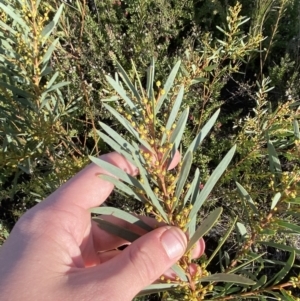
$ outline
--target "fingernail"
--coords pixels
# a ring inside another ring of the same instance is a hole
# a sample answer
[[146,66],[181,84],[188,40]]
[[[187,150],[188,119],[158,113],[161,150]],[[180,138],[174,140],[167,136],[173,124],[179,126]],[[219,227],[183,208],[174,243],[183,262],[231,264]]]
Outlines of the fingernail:
[[170,227],[162,234],[161,239],[161,241],[164,248],[170,259],[173,259],[183,255],[186,248],[186,238],[184,234],[178,229],[174,227]]

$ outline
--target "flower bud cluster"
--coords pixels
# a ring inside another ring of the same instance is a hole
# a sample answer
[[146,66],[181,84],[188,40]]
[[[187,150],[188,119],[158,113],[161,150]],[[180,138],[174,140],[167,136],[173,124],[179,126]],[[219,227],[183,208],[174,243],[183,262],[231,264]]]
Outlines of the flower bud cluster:
[[296,277],[291,277],[290,279],[291,285],[292,283],[293,288],[297,288],[300,289],[300,274]]
[[48,49],[44,47],[45,37],[42,37],[42,32],[49,20],[49,14],[51,9],[50,5],[45,3],[41,3],[38,8],[36,1],[32,0],[28,3],[22,0],[22,5],[20,11],[20,16],[25,22],[27,24],[30,31],[28,33],[24,32],[22,28],[15,34],[16,42],[16,52],[20,55],[21,59],[16,62],[21,69],[25,69],[34,77],[36,77],[35,84],[39,84],[40,79],[36,80],[41,76],[41,71],[40,66],[42,62],[44,55]]
[[269,186],[273,191],[278,192],[282,192],[283,190],[283,196],[288,199],[295,199],[299,193],[297,187],[300,180],[300,175],[299,171],[293,170],[295,171],[287,171],[283,172],[280,181],[279,185],[275,185],[275,175],[272,175],[271,182],[270,180]]
[[206,297],[206,295],[213,291],[215,285],[211,284],[205,285],[205,286],[201,284],[201,278],[204,277],[208,276],[210,274],[205,268],[205,264],[200,265],[202,266],[197,266],[197,270],[195,275],[191,276],[194,283],[196,283],[195,287],[192,291],[189,284],[183,286],[183,289],[185,292],[184,300],[193,300],[197,301],[202,300]]
[[[193,206],[194,205],[190,204],[186,206],[182,209],[182,202],[179,202],[178,206],[175,209],[172,217],[173,219],[174,224],[180,228],[184,231],[187,231],[187,225],[190,221],[189,215],[191,210],[192,210]],[[177,199],[176,200],[177,202]]]

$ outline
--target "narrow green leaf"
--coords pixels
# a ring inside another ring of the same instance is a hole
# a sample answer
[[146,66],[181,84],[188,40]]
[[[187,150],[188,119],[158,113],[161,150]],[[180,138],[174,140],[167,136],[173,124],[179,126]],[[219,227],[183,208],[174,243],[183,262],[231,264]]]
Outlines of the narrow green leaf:
[[140,101],[141,103],[141,98],[138,92],[133,84],[130,79],[128,75],[119,62],[116,60],[115,62],[122,78],[125,83],[129,89],[135,97],[139,103]]
[[186,276],[185,272],[178,264],[174,264],[171,268],[181,280],[187,282],[188,280],[187,276]]
[[[268,292],[269,294],[274,296],[275,298],[275,300],[282,300],[282,295],[279,293],[275,291],[269,290]],[[285,300],[283,301],[287,301],[289,300]],[[269,297],[268,300],[270,299]],[[293,301],[295,301],[294,299]]]
[[[214,292],[216,292],[216,295],[214,295],[214,298],[219,298],[224,296],[226,292],[225,290],[225,286],[221,286],[217,285],[215,286],[214,287]],[[218,292],[220,293],[217,293]]]
[[124,156],[127,160],[133,164],[135,164],[135,163],[131,155],[131,151],[129,154],[129,148],[127,152],[126,147],[124,147],[111,138],[105,134],[98,131],[97,132],[98,134],[101,139],[113,149],[120,154]]
[[135,154],[138,158],[141,164],[141,167],[144,173],[147,174],[148,178],[149,178],[152,180],[151,177],[149,177],[149,174],[146,168],[145,169],[146,162],[144,158],[141,154],[140,150],[140,146],[134,141],[132,141],[132,145],[134,150],[131,154]]
[[129,123],[126,119],[113,108],[110,106],[106,104],[102,105],[123,125],[126,130],[130,133],[137,139],[139,138],[139,135]]
[[4,86],[3,87],[8,89],[13,92],[13,93],[23,97],[29,102],[29,98],[30,99],[34,98],[34,95],[28,92],[18,88],[5,82],[1,81],[0,82],[0,86]]
[[188,116],[189,112],[189,108],[186,108],[180,116],[180,117],[176,125],[176,127],[172,133],[170,139],[170,143],[174,143],[174,148],[177,149],[178,149],[180,143],[184,132]]
[[99,178],[103,179],[110,182],[115,185],[116,188],[125,193],[129,196],[133,197],[143,203],[146,203],[147,200],[146,200],[132,189],[122,182],[115,178],[111,176],[107,175],[100,175]]
[[108,98],[101,99],[102,102],[114,102],[118,100],[119,98],[119,96],[115,95],[113,96],[112,96]]
[[271,209],[272,211],[276,206],[281,197],[281,193],[279,192],[277,193],[276,194],[272,200]]
[[284,298],[280,298],[280,300],[289,301],[294,301],[298,299],[299,298],[295,298],[288,294],[285,289],[281,288],[280,291],[281,293]]
[[147,73],[147,77],[146,90],[148,99],[152,102],[153,100],[154,102],[154,97],[153,84],[154,80],[155,66],[154,58],[152,58],[151,61],[150,66],[148,68]]
[[180,67],[182,73],[187,76],[188,76],[189,78],[190,74],[187,70],[184,65],[181,65],[181,69]]
[[[182,102],[184,91],[184,86],[182,85],[179,91],[177,96],[170,114],[166,125],[166,130],[171,130],[171,128],[177,116]],[[166,134],[164,134],[161,141],[161,145],[165,142],[166,138]]]
[[117,167],[99,158],[89,156],[90,160],[97,165],[102,168],[106,171],[110,173],[111,175],[116,177],[125,182],[139,189],[144,189],[141,183],[135,178],[128,174],[124,171]]
[[37,109],[35,105],[30,99],[33,99],[34,97],[33,95],[14,86],[8,84],[4,82],[0,81],[0,88],[1,86],[10,90],[13,94],[14,100],[22,105],[27,107],[34,111]]
[[231,287],[231,288],[226,290],[226,294],[229,295],[234,293],[239,292],[241,291],[241,287]]
[[300,255],[300,250],[293,248],[293,247],[281,244],[272,242],[261,241],[257,241],[257,243],[267,246],[268,246],[278,249],[287,251],[291,252],[295,252],[296,254]]
[[228,166],[234,155],[237,146],[233,146],[216,168],[208,180],[203,189],[198,196],[193,206],[193,209],[191,210],[189,218],[192,219],[197,213],[208,196],[209,195],[219,179]]
[[[300,204],[300,197],[295,197],[297,198],[293,199],[285,200],[289,203],[294,204]],[[296,212],[293,212],[289,214],[296,214],[297,216],[297,213]]]
[[101,218],[97,217],[96,218],[92,218],[93,221],[96,222],[99,227],[100,228],[105,231],[111,234],[119,237],[130,242],[133,242],[141,236],[125,228],[109,222]]
[[220,240],[219,239],[218,245],[215,249],[214,251],[208,260],[207,259],[206,265],[208,265],[218,252],[226,241],[227,241],[227,239],[233,230],[234,227],[238,218],[237,216],[236,216],[231,226],[230,227]]
[[196,230],[197,220],[197,216],[194,216],[192,220],[190,221],[188,229],[189,237],[193,237],[194,233],[195,235]]
[[170,139],[170,143],[172,143],[174,144],[171,150],[167,151],[164,155],[162,161],[163,164],[171,153],[171,155],[169,158],[169,162],[168,167],[171,162],[172,162],[178,148],[180,144],[182,136],[184,132],[186,123],[188,116],[189,108],[186,108],[180,116],[180,117],[177,123],[176,127],[172,133]]
[[203,127],[199,133],[195,138],[188,148],[187,151],[195,152],[196,150],[202,142],[214,125],[217,119],[220,112],[220,109],[218,109]]
[[300,234],[300,226],[290,223],[280,220],[276,221],[276,222],[279,226],[284,227],[293,231],[297,233],[298,234]]
[[50,66],[46,66],[45,69],[44,67],[42,73],[41,71],[41,76],[46,76],[53,72],[53,70]]
[[58,89],[62,87],[70,84],[72,82],[61,82],[59,83],[58,83],[54,85],[47,89],[44,93],[48,93],[54,90]]
[[[152,58],[151,63],[150,69],[149,70],[150,74],[150,78],[151,84],[149,92],[149,99],[151,103],[152,108],[151,109],[152,112],[154,112],[153,123],[154,124],[156,124],[156,115],[155,110],[156,100],[154,90],[154,86],[155,68],[155,62],[154,58]],[[148,80],[148,77],[147,78]]]
[[[199,187],[201,179],[200,178],[200,172],[198,167],[195,172],[194,178],[186,194],[184,200],[183,205],[182,207],[186,205],[187,202],[190,198],[190,203],[193,205],[196,199],[199,194]],[[196,230],[197,219],[197,215],[195,215],[191,220],[188,227],[189,235],[189,237],[192,237],[194,234]],[[197,187],[197,189],[194,188]]]
[[[184,205],[186,204],[190,197],[191,196],[191,202],[193,205],[195,200],[196,200],[199,190],[200,180],[201,182],[200,175],[200,171],[198,167],[195,172],[193,180],[185,196],[184,201]],[[194,188],[197,187],[197,189]]]
[[211,228],[215,225],[219,218],[223,210],[221,207],[220,207],[211,212],[208,217],[201,222],[201,224],[194,234],[193,236],[188,243],[187,247],[187,251],[189,251],[199,239],[203,237],[204,235],[208,233]]
[[131,99],[127,96],[126,92],[119,84],[116,80],[111,77],[106,75],[106,79],[108,82],[114,89],[119,95],[126,103],[129,107],[132,110],[139,115],[139,113],[136,109],[136,108]]
[[219,31],[223,33],[227,36],[228,34],[225,30],[218,26],[215,27],[219,30]]
[[168,291],[169,290],[173,291],[176,286],[177,288],[178,284],[176,283],[159,283],[157,284],[152,284],[143,289],[142,291],[137,294],[137,296],[142,296],[146,295],[155,294],[162,292]]
[[[9,70],[13,70],[14,74],[18,73],[19,74],[21,75],[25,73],[24,72],[20,67],[13,63],[8,59],[18,60],[18,61],[22,59],[17,57],[19,56],[14,54],[16,53],[11,50],[7,50],[9,59],[6,57],[3,55],[0,56],[0,61],[2,66],[6,66],[5,71],[6,74],[8,74]],[[29,82],[23,76],[22,79],[19,77],[21,79],[20,82]],[[7,52],[2,48],[0,47],[0,51]],[[1,43],[3,43],[3,40],[1,40]],[[4,81],[7,83],[7,80]],[[3,74],[2,77],[3,79]]]
[[164,88],[165,94],[163,95],[161,95],[156,105],[155,110],[155,114],[157,114],[158,113],[160,108],[164,101],[166,99],[169,92],[173,85],[173,83],[178,71],[181,64],[181,63],[180,59],[175,65],[172,70],[165,84],[163,90]]
[[110,127],[107,125],[101,122],[99,122],[100,125],[105,132],[112,138],[121,146],[127,151],[130,152],[138,151],[139,153],[139,149],[137,150],[135,150],[133,146],[120,135]]
[[18,31],[16,31],[11,27],[7,24],[0,20],[0,26],[5,30],[10,32],[10,34],[11,32],[14,37],[17,32]]
[[136,131],[126,119],[121,115],[113,108],[110,106],[106,104],[102,105],[122,124],[128,131],[130,133],[148,150],[153,153],[154,152],[152,149],[152,148],[147,141],[141,139]]
[[282,171],[280,160],[279,161],[278,155],[272,142],[270,141],[268,141],[267,146],[268,146],[268,150],[269,158],[270,169],[272,173],[281,173]]
[[36,7],[39,8],[40,2],[42,0],[37,0],[36,3]]
[[196,78],[191,81],[191,85],[198,84],[199,83],[203,83],[208,81],[208,78]]
[[275,235],[276,234],[276,230],[268,229],[262,229],[264,230],[260,231],[260,235]]
[[[261,295],[256,295],[259,299],[259,301],[269,301],[269,298],[268,300],[265,296]],[[255,299],[254,297],[253,299]]]
[[245,18],[245,19],[240,22],[239,22],[237,26],[239,27],[243,24],[249,21],[251,19],[249,18]]
[[289,105],[290,108],[295,108],[299,106],[300,105],[300,101],[296,101]]
[[239,193],[243,199],[245,199],[248,203],[248,204],[255,214],[257,214],[259,213],[254,203],[254,202],[249,194],[242,185],[237,182],[235,182]]
[[58,38],[54,40],[49,47],[47,51],[44,55],[41,63],[42,64],[44,65],[43,69],[41,69],[41,72],[43,72],[47,66],[52,54],[55,49],[58,42],[59,42],[59,38]]
[[214,65],[210,65],[204,68],[202,69],[207,72],[211,72],[212,71],[218,67],[218,64],[212,64]]
[[252,291],[259,289],[264,286],[267,280],[267,276],[265,275],[263,275],[252,288]]
[[[224,254],[225,265],[226,269],[228,268],[231,260],[228,252],[224,251],[223,255]],[[221,250],[219,253],[222,254]],[[221,261],[220,262],[221,264]]]
[[142,184],[143,188],[148,196],[151,200],[152,204],[157,210],[165,221],[166,222],[168,222],[168,218],[165,212],[159,202],[159,201],[156,196],[152,190],[148,181],[148,179],[143,167],[142,166],[140,161],[136,156],[135,154],[132,154],[136,164],[140,172],[140,176],[141,176],[144,183]]
[[300,135],[299,124],[296,118],[293,120],[294,134],[296,138],[296,139],[300,139]]
[[134,61],[131,59],[131,63],[135,74],[136,76],[136,78],[138,82],[140,90],[142,93],[142,98],[145,98],[143,86],[142,86],[140,78],[135,65]]
[[[46,41],[56,26],[58,22],[64,7],[64,4],[61,4],[56,13],[52,21],[46,25],[43,29],[41,33],[41,35],[44,39],[45,42]],[[44,44],[46,42],[42,43]]]
[[91,208],[90,211],[92,213],[104,215],[112,215],[116,217],[126,221],[139,227],[149,232],[153,230],[153,228],[137,217],[120,209],[112,207],[94,207],[96,208]]
[[192,163],[193,157],[192,159],[192,154],[190,151],[185,157],[182,163],[182,165],[179,177],[176,188],[175,195],[179,201],[179,199],[180,196],[187,179],[188,176],[190,172],[190,170]]
[[206,277],[200,278],[200,281],[198,282],[225,282],[225,283],[229,282],[248,285],[254,285],[255,283],[254,281],[250,279],[239,275],[223,273],[217,273]]
[[276,285],[277,284],[288,274],[294,263],[295,258],[296,254],[295,251],[292,251],[284,267],[271,279],[267,282],[266,286],[272,285]]
[[26,33],[30,31],[30,30],[26,23],[22,18],[21,16],[15,13],[16,10],[11,6],[7,4],[0,2],[0,9],[2,9],[5,13],[11,17],[11,19],[18,23],[23,29]]
[[237,223],[236,225],[241,236],[241,237],[245,238],[248,237],[247,229],[246,228],[242,223],[238,222]]
[[[260,258],[266,254],[264,253],[262,254],[260,254],[245,262],[235,267],[228,272],[229,273],[231,274],[232,273],[236,272],[240,270],[246,266],[248,266],[250,263],[255,262]],[[253,276],[253,273],[252,274]]]

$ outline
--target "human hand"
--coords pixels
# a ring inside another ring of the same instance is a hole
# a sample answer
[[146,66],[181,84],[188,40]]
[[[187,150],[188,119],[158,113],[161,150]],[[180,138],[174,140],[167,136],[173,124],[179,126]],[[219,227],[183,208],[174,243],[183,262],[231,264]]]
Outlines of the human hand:
[[[98,174],[107,174],[104,170],[94,164],[90,164],[46,199],[24,214],[17,223],[7,240],[0,250],[0,298],[7,301],[26,300],[72,300],[129,301],[142,289],[153,282],[173,265],[184,253],[187,241],[185,234],[175,227],[162,226],[142,236],[121,252],[116,249],[127,242],[102,230],[95,224],[91,220],[89,209],[98,206],[105,201],[113,189],[113,184],[98,178]],[[100,157],[108,162],[117,166],[132,175],[136,175],[138,170],[117,153],[111,153]],[[204,252],[204,244],[202,240],[194,250],[195,258]],[[173,167],[179,162],[179,155],[169,167]],[[122,226],[122,221],[115,221]]]

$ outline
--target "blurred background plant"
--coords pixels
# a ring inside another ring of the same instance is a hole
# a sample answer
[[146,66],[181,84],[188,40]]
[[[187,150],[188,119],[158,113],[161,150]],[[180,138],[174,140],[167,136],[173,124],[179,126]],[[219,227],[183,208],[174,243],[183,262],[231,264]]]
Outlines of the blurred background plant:
[[[181,84],[186,85],[182,108],[190,108],[182,145],[184,152],[214,112],[220,107],[221,111],[215,127],[193,156],[192,171],[198,168],[202,177],[199,189],[202,189],[212,172],[233,144],[237,145],[236,154],[231,164],[205,202],[199,215],[199,222],[215,207],[223,207],[224,211],[221,219],[205,238],[208,242],[207,255],[211,255],[236,215],[248,231],[252,229],[247,221],[249,213],[242,204],[241,191],[236,186],[235,181],[239,182],[262,214],[257,220],[269,217],[271,201],[278,191],[281,195],[278,211],[287,223],[299,224],[299,187],[296,180],[299,174],[299,78],[300,4],[298,0],[240,0],[165,1],[141,0],[114,1],[110,0],[44,0],[0,0],[0,65],[1,69],[0,90],[0,170],[0,243],[4,241],[13,225],[26,210],[48,195],[89,162],[88,155],[97,155],[111,150],[97,135],[98,121],[107,124],[126,139],[130,136],[112,117],[101,101],[114,95],[105,78],[106,74],[115,77],[117,59],[134,82],[136,78],[130,59],[134,61],[143,86],[146,82],[145,70],[153,56],[156,60],[155,79],[164,82],[175,63],[181,58],[182,63],[169,95],[176,95]],[[300,246],[296,234],[281,232],[274,226],[275,235],[264,234],[269,245],[253,244],[253,252],[266,252],[265,257],[278,263],[288,259],[290,247]],[[144,213],[144,207],[132,199],[114,194],[107,200],[108,205],[139,213]],[[236,231],[221,249],[220,262],[235,256],[241,248]],[[274,276],[281,268],[268,269],[264,267],[261,271],[266,271]],[[278,165],[271,166],[270,150]],[[287,245],[283,252],[278,245]],[[152,300],[159,300],[159,296],[151,296]]]
[[[52,68],[51,57],[59,41],[56,30],[56,26],[63,10],[63,5],[60,5],[56,12],[48,3],[37,1],[15,1],[12,5],[5,2],[0,2],[1,12],[1,77],[0,84],[1,96],[0,127],[2,144],[0,158],[1,174],[0,178],[1,190],[1,205],[7,201],[13,204],[6,213],[12,217],[17,217],[29,207],[33,205],[32,200],[42,198],[61,185],[69,177],[82,167],[86,159],[82,156],[82,150],[73,142],[71,121],[76,108],[79,98],[64,99],[61,89],[70,83],[59,80],[59,71]],[[73,160],[72,164],[67,162]]]

